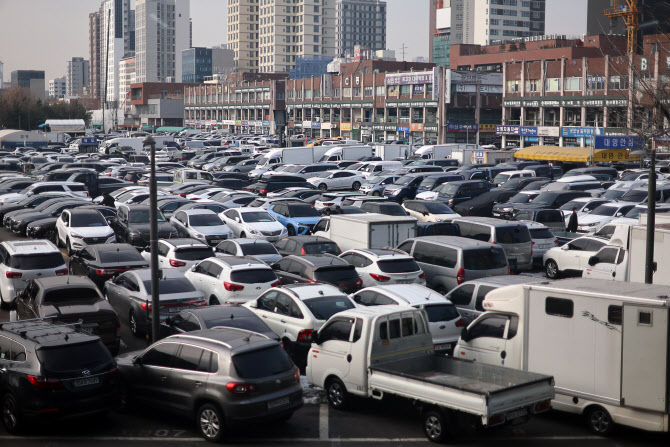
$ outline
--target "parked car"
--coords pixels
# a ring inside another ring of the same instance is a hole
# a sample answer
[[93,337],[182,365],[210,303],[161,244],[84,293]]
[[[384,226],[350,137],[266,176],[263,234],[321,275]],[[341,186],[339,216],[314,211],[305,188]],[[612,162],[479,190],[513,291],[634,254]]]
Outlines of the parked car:
[[549,249],[543,256],[543,263],[547,276],[551,279],[556,279],[562,275],[572,274],[580,276],[584,269],[588,268],[588,260],[592,256],[608,243],[608,239],[597,236],[584,236],[572,240],[568,243],[562,246]]
[[[198,433],[209,441],[221,441],[230,426],[237,422],[267,419],[284,420],[303,405],[299,371],[278,342],[258,333],[240,329],[223,327],[170,336],[155,343],[145,350],[128,353],[117,358],[120,375],[125,386],[123,399],[128,406],[135,400],[144,402],[149,408],[159,406],[191,418],[195,421]],[[168,369],[171,380],[161,382],[160,378]],[[207,386],[203,386],[203,377],[207,377]]]
[[516,213],[511,220],[515,221],[532,222],[537,222],[556,231],[565,231],[566,227],[565,219],[562,211],[553,209],[526,209]]
[[342,189],[358,191],[365,180],[364,179],[362,173],[355,171],[344,171],[336,170],[334,171],[326,171],[315,176],[307,179],[308,182],[322,191]]
[[303,203],[296,203],[290,202],[288,203],[278,203],[273,205],[268,208],[268,212],[279,222],[286,227],[288,236],[302,235],[306,235],[310,233],[314,226],[321,216],[315,207],[309,204]]
[[425,274],[412,257],[399,250],[389,249],[354,249],[342,253],[339,257],[354,266],[363,283],[363,287],[369,287],[378,285],[401,284],[418,284],[425,285]]
[[462,202],[454,206],[453,207],[454,211],[462,216],[466,217],[470,216],[475,217],[493,217],[493,208],[501,202],[505,202],[515,195],[515,191],[498,188],[487,192],[485,192],[471,199]]
[[[120,205],[117,210],[117,216],[112,220],[111,225],[115,232],[117,241],[127,243],[139,248],[143,249],[149,245],[150,239],[150,207],[146,205]],[[158,238],[165,239],[174,238],[178,236],[177,232],[171,224],[167,222],[163,214],[157,209]]]
[[406,211],[409,216],[417,218],[418,222],[439,222],[450,221],[454,218],[460,216],[442,202],[438,201],[420,200],[407,200],[403,202],[402,206]]
[[392,184],[402,176],[400,175],[389,174],[387,175],[380,175],[382,174],[372,177],[368,177],[359,189],[359,192],[372,196],[382,196],[384,189],[388,186]]
[[116,239],[115,233],[101,213],[93,209],[75,209],[71,210],[64,210],[56,222],[56,229],[58,236],[58,245],[65,247],[69,256],[89,245],[115,243]]
[[416,198],[422,200],[438,200],[453,208],[457,205],[487,192],[491,189],[488,182],[484,180],[466,180],[464,181],[459,181],[446,183],[437,188],[432,191],[418,194]]
[[390,216],[408,216],[408,212],[398,203],[394,203],[374,201],[370,201],[363,203],[360,207],[364,212],[371,213],[382,214]]
[[118,353],[120,345],[120,329],[119,318],[111,306],[102,296],[94,283],[86,277],[70,276],[62,277],[35,278],[27,286],[17,297],[15,303],[17,320],[46,319],[54,319],[59,322],[69,324],[80,322],[80,328],[93,335],[97,335],[114,356]]
[[287,285],[299,283],[311,283],[322,282],[338,287],[343,291],[347,293],[352,293],[358,290],[362,287],[363,283],[355,269],[352,265],[345,261],[332,255],[306,255],[300,256],[290,255],[275,263],[271,266],[280,280],[282,285]]
[[339,255],[341,251],[335,242],[323,237],[315,236],[292,236],[281,239],[274,244],[281,256],[296,255],[313,255],[326,254]]
[[[115,309],[121,320],[127,322],[132,334],[139,337],[151,332],[152,321],[151,302],[151,269],[140,269],[127,271],[106,282],[103,289],[103,293],[105,297]],[[206,306],[206,301],[203,296],[184,275],[183,273],[175,269],[164,269],[159,281],[160,320],[164,321],[169,315],[176,313],[186,308]]]
[[196,239],[211,246],[215,246],[222,241],[231,237],[232,233],[230,229],[214,211],[204,209],[188,210],[178,209],[170,219],[170,222],[175,228],[179,237]]
[[149,264],[134,247],[128,244],[114,243],[88,246],[79,252],[72,255],[70,259],[68,270],[71,275],[87,276],[90,279],[102,290],[106,281],[110,279],[114,276],[125,272],[129,270],[148,268]]
[[614,202],[612,203],[607,203],[599,206],[586,215],[578,217],[578,232],[589,233],[593,233],[600,229],[604,225],[618,218],[625,216],[636,205],[635,203],[619,202]]
[[[214,251],[212,247],[201,241],[191,238],[177,238],[157,241],[158,261],[159,268],[173,268],[185,272],[202,260],[209,258],[214,256]],[[145,250],[140,254],[147,262],[151,263],[151,251]]]
[[[8,228],[13,232],[20,235],[25,235],[28,224],[35,221],[51,217],[59,217],[62,212],[66,209],[70,209],[89,204],[87,202],[77,199],[55,199],[58,201],[45,208],[39,206],[32,210],[25,210],[25,212],[11,213],[7,213],[6,218],[11,215]],[[42,205],[49,203],[49,201],[42,203]]]
[[219,215],[232,232],[235,237],[255,239],[264,239],[273,242],[287,235],[288,231],[277,219],[267,211],[261,208],[244,207],[244,208],[229,209]]

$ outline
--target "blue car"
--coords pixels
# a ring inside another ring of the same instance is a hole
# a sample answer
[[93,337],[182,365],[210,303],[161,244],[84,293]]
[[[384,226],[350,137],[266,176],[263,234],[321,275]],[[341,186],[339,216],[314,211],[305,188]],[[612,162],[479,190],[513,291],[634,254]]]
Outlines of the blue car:
[[269,207],[268,212],[287,228],[288,236],[303,235],[309,235],[312,231],[313,227],[322,216],[315,207],[307,203],[292,203],[278,203]]

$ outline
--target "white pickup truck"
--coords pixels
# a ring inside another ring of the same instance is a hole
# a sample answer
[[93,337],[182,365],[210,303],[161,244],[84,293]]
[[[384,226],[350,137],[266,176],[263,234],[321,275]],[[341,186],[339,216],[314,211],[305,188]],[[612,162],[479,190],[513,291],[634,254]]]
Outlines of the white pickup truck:
[[461,427],[488,427],[525,421],[529,416],[549,409],[554,393],[553,377],[544,375],[456,359],[435,354],[425,311],[410,308],[400,309],[396,306],[374,306],[341,312],[330,318],[315,336],[308,358],[306,377],[312,384],[324,388],[330,405],[336,409],[345,409],[350,405],[352,396],[370,397],[381,400],[385,394],[400,396],[414,401],[422,412],[424,433],[431,442],[443,442],[455,436]]

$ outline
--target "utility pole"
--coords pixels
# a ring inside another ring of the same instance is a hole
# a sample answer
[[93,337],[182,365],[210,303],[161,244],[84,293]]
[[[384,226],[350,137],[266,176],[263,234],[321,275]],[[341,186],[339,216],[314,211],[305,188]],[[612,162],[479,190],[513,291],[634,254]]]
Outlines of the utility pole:
[[403,62],[405,62],[405,58],[406,54],[407,46],[404,42],[401,47],[402,54],[402,58]]
[[646,247],[645,272],[645,283],[649,284],[653,284],[653,276],[656,269],[656,265],[654,261],[655,222],[656,192],[656,175],[655,171],[656,159],[656,154],[655,143],[652,138],[652,146],[649,172],[648,191],[648,201]]
[[160,319],[159,306],[159,298],[160,294],[159,287],[159,276],[157,243],[158,241],[158,230],[157,219],[158,215],[157,200],[157,187],[155,171],[155,147],[156,143],[153,137],[149,135],[143,141],[144,146],[150,146],[150,182],[149,186],[150,200],[150,259],[151,281],[151,291],[152,343],[159,340]]

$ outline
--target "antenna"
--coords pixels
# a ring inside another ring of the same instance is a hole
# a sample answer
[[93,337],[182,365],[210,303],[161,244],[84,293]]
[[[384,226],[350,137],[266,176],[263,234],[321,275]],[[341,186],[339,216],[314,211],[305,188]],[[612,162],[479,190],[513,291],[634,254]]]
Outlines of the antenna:
[[405,62],[405,58],[406,54],[407,46],[404,42],[400,48],[402,52],[402,61]]

